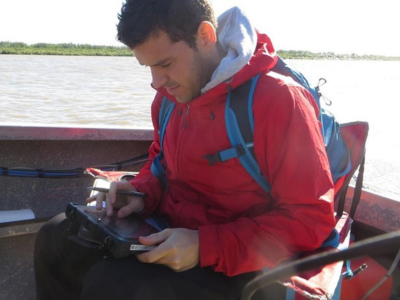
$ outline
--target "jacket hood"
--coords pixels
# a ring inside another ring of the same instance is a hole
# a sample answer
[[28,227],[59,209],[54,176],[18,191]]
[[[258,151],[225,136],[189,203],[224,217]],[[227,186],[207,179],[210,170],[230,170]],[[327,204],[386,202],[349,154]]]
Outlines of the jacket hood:
[[246,65],[250,60],[257,46],[257,35],[255,30],[250,21],[242,10],[237,7],[233,7],[218,17],[218,25],[217,32],[218,44],[226,54],[213,74],[211,80],[201,91],[203,93],[207,92],[207,91],[230,78]]
[[213,95],[226,92],[227,87],[234,88],[242,84],[251,78],[263,71],[267,71],[273,67],[277,61],[277,56],[271,41],[267,35],[256,30],[243,10],[238,7],[233,7],[218,17],[218,27],[217,32],[218,42],[226,54],[213,74],[210,81],[202,90],[203,97],[209,94]]

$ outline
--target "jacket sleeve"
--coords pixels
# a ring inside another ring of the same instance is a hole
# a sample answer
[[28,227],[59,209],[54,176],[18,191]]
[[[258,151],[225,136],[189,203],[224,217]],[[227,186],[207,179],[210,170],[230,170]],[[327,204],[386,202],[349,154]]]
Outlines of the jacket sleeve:
[[138,191],[146,193],[147,197],[145,199],[145,211],[143,215],[145,217],[150,216],[154,211],[157,207],[162,197],[163,192],[163,188],[159,179],[154,176],[151,171],[151,165],[154,158],[159,154],[160,150],[160,141],[158,131],[158,117],[161,104],[163,97],[159,94],[157,94],[152,104],[151,111],[152,121],[154,128],[154,140],[149,149],[149,159],[145,165],[141,169],[137,176],[131,180],[131,183]]
[[312,105],[313,101],[310,94],[302,88],[282,85],[274,91],[268,88],[256,89],[253,106],[255,125],[254,137],[255,151],[260,167],[272,187],[270,195],[266,195],[266,201],[269,201],[269,209],[257,216],[240,218],[228,224],[203,226],[199,228],[200,243],[200,257],[202,266],[209,266],[230,276],[272,267],[285,260],[294,257],[297,253],[317,249],[329,235],[335,226],[333,207],[333,186],[319,124],[316,117],[318,108]]

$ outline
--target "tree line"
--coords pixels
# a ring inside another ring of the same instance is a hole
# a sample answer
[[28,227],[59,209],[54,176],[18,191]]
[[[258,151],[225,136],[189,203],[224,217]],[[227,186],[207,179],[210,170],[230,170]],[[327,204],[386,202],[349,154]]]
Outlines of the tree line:
[[30,45],[20,42],[0,42],[0,54],[21,55],[58,55],[81,56],[133,56],[132,51],[127,47],[123,46],[119,47],[113,46],[103,46],[84,44],[63,43],[59,44],[39,43]]
[[[39,43],[30,45],[20,42],[0,42],[0,54],[21,55],[59,55],[82,56],[132,56],[133,54],[129,48],[125,46],[103,46],[84,44],[63,43],[59,44]],[[377,60],[400,61],[400,57],[387,56],[369,55],[345,54],[336,54],[332,52],[316,53],[308,51],[284,50],[277,51],[278,55],[284,59],[289,59],[328,60]]]
[[301,59],[324,60],[375,60],[396,61],[400,61],[400,57],[389,56],[369,55],[347,54],[337,54],[333,52],[327,52],[315,53],[307,51],[279,50],[277,52],[279,56],[285,59]]

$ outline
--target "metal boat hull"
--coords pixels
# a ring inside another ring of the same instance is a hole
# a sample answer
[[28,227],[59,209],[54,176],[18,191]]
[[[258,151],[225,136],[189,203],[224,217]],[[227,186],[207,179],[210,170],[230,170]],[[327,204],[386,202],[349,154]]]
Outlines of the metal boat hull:
[[[0,212],[6,215],[12,211],[27,209],[32,211],[36,218],[30,220],[9,222],[5,223],[0,221],[0,300],[27,299],[36,299],[33,272],[33,251],[36,234],[40,227],[45,221],[63,211],[68,202],[84,203],[85,198],[89,195],[86,187],[93,185],[94,178],[88,177],[73,178],[65,179],[27,178],[0,176]],[[146,153],[153,139],[153,130],[103,128],[72,128],[0,126],[0,167],[13,168],[18,167],[48,169],[66,169],[104,165],[126,160]],[[355,221],[353,225],[353,232],[357,239],[363,239],[385,233],[400,230],[400,202],[385,196],[363,191],[360,203],[355,215]],[[348,200],[344,210],[349,211],[352,196],[354,188],[349,187],[347,194]],[[375,258],[388,268],[391,262],[392,256]],[[138,171],[142,165],[129,168],[128,171]],[[399,273],[397,269],[395,275]]]

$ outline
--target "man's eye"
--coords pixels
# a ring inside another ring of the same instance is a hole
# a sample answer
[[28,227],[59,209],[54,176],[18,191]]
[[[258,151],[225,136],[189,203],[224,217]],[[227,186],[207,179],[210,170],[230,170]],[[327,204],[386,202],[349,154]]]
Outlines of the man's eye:
[[163,63],[162,68],[166,68],[170,66],[172,64],[170,63],[166,63],[168,64],[164,64]]

